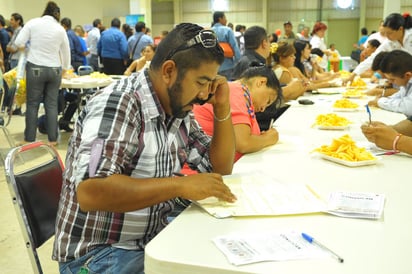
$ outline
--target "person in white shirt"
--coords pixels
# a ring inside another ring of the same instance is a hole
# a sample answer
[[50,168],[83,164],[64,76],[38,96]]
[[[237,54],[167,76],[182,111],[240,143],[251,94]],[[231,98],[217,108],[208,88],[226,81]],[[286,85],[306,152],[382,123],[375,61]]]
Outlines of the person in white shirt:
[[87,46],[89,50],[88,63],[93,69],[94,71],[98,71],[99,69],[99,65],[97,48],[97,44],[100,38],[100,34],[101,30],[103,27],[101,20],[102,19],[95,19],[93,22],[93,27],[88,33],[86,41],[87,42]]
[[382,45],[387,39],[385,35],[385,32],[383,24],[384,22],[383,20],[380,22],[379,31],[376,32],[369,35],[367,39],[363,45],[364,50],[367,46],[369,41],[375,39],[379,41]]
[[40,103],[44,103],[47,125],[48,140],[51,145],[57,145],[58,129],[58,124],[57,120],[58,112],[58,96],[61,83],[62,74],[70,68],[70,52],[69,43],[66,32],[59,22],[60,18],[60,9],[55,2],[49,1],[43,13],[42,17],[32,19],[24,25],[14,43],[23,51],[27,43],[30,43],[30,49],[28,53],[26,67],[26,78],[27,96],[25,122],[26,126],[24,132],[24,143],[34,142],[36,139],[38,112]]
[[387,40],[382,44],[379,47],[372,55],[367,58],[357,66],[347,81],[353,81],[356,75],[360,75],[368,69],[370,68],[376,55],[383,51],[387,51],[388,52],[397,49],[403,50],[412,54],[412,17],[408,14],[402,15],[398,13],[393,13],[385,18],[383,25],[384,33],[386,34]]
[[322,58],[323,58],[323,63],[322,61],[320,65],[325,71],[327,67],[328,56],[331,54],[330,52],[327,48],[324,38],[327,29],[327,25],[321,22],[317,22],[314,26],[311,34],[312,36],[311,41],[310,39],[310,44],[312,47],[312,49],[319,48],[324,54]]
[[388,97],[379,96],[374,100],[370,101],[367,105],[377,106],[383,109],[395,112],[403,113],[407,116],[412,116],[412,55],[402,50],[395,50],[390,52],[384,57],[380,63],[380,69],[387,79],[392,83],[400,87],[399,91]]

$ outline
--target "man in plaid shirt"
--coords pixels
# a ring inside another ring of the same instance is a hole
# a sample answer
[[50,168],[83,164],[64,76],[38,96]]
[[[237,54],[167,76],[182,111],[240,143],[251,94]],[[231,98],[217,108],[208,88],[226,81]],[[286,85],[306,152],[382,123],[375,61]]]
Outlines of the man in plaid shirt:
[[[167,225],[167,217],[174,207],[174,198],[179,197],[192,200],[198,200],[213,196],[228,202],[233,202],[237,199],[223,182],[221,175],[231,174],[235,149],[234,133],[230,115],[229,88],[225,78],[216,74],[224,58],[214,32],[193,24],[186,23],[178,25],[160,44],[149,68],[138,74],[114,83],[90,99],[79,116],[68,148],[63,186],[57,219],[53,258],[59,261],[60,273],[143,273],[144,246]],[[201,130],[192,113],[193,104],[209,103],[213,105],[215,119],[214,134],[211,139]],[[201,173],[191,176],[179,177],[172,174],[179,171],[185,162]]]

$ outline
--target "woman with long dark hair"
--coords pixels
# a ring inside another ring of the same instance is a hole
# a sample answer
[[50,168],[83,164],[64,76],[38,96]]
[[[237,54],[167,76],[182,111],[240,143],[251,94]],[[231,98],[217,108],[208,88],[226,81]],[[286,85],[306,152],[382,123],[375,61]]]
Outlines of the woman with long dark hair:
[[403,15],[398,13],[393,13],[386,17],[383,23],[384,32],[385,32],[387,39],[384,43],[380,45],[378,49],[370,56],[358,65],[353,72],[349,79],[351,82],[355,76],[361,74],[371,67],[375,56],[384,51],[390,52],[396,49],[400,49],[408,52],[412,55],[412,18],[409,13],[404,13]]

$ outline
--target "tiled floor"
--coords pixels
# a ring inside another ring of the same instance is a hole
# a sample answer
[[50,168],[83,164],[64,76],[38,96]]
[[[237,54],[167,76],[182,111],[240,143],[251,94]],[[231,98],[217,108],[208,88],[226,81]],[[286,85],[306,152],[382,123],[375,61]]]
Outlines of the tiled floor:
[[[22,273],[26,274],[33,273],[31,265],[27,253],[21,232],[10,196],[4,173],[4,165],[2,161],[0,164],[0,255],[0,274]],[[44,273],[58,273],[58,267],[57,262],[51,259],[53,239],[47,242],[38,250]],[[17,142],[23,140],[23,133],[25,122],[23,116],[13,116],[10,123],[7,127],[13,139]],[[70,134],[61,130],[61,141],[57,148],[60,155],[64,161],[66,153],[67,142]],[[9,148],[7,140],[0,129],[0,152],[4,158]],[[47,136],[39,133],[36,139],[47,142]]]

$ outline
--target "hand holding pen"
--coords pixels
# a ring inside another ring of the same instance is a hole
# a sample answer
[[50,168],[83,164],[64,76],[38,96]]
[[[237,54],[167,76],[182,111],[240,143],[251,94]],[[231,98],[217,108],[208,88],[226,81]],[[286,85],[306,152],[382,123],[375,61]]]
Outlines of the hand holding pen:
[[369,126],[371,126],[372,122],[371,116],[371,112],[369,107],[367,103],[366,105],[365,105],[369,120]]

